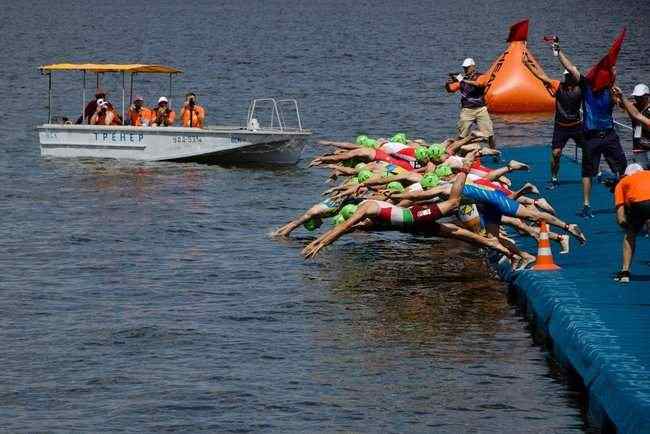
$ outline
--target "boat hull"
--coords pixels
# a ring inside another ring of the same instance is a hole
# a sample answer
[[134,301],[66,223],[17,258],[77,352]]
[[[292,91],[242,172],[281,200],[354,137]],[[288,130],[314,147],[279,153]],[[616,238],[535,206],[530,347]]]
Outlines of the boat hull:
[[207,129],[170,127],[166,128],[146,127],[71,125],[48,124],[37,127],[42,155],[48,157],[73,158],[102,158],[156,161],[196,162],[211,164],[296,164],[305,145],[305,140],[311,133],[307,130],[249,130],[236,127],[211,127]]

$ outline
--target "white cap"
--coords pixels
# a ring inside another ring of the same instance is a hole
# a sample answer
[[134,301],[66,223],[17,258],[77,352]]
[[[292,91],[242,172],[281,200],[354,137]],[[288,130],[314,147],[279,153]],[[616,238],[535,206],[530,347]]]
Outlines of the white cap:
[[462,67],[466,68],[464,67],[474,66],[476,65],[474,60],[471,58],[467,58],[463,61],[462,66]]
[[638,96],[636,97],[644,96],[650,94],[650,90],[646,84],[640,83],[635,86],[633,92],[632,91],[632,96]]
[[624,173],[625,176],[629,176],[635,173],[643,170],[643,168],[640,164],[636,163],[631,163],[633,164],[628,165]]
[[96,100],[96,104],[101,107],[105,102],[106,101],[102,98],[100,98]]
[[168,104],[168,100],[165,96],[161,96],[158,100],[159,105],[162,102],[167,102]]

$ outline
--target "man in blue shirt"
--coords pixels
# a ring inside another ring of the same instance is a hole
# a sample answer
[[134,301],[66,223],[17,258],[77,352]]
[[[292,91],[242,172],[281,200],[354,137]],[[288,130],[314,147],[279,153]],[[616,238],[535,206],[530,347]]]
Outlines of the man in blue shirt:
[[[615,80],[615,67],[610,62],[609,74],[603,74],[603,69],[583,77],[580,72],[559,47],[559,42],[554,42],[553,49],[561,63],[579,84],[582,93],[583,121],[584,136],[585,142],[582,153],[583,209],[581,215],[586,218],[593,217],[590,205],[590,198],[592,183],[592,178],[598,174],[602,155],[611,169],[618,177],[622,176],[627,166],[627,161],[618,136],[614,128],[613,109],[617,102],[611,90]],[[589,79],[595,76],[599,81]],[[600,63],[593,68],[601,68]],[[601,80],[603,76],[607,77],[606,81]]]

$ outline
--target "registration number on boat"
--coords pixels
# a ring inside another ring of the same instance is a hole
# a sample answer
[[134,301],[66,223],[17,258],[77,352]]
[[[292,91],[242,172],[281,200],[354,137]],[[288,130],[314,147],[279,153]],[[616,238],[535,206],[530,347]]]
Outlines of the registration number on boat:
[[172,140],[174,144],[184,143],[201,143],[203,142],[202,137],[196,136],[173,136]]

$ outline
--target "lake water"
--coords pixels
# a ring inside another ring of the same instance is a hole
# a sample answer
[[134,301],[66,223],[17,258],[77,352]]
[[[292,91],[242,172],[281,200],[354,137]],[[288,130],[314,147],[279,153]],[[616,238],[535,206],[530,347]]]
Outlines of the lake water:
[[[299,166],[275,170],[192,165],[41,159],[34,127],[47,117],[47,79],[38,74],[37,65],[62,61],[169,63],[186,71],[176,81],[172,104],[187,90],[194,90],[208,111],[209,123],[242,123],[250,98],[268,96],[298,98],[305,126],[316,131],[315,138],[346,139],[363,130],[379,135],[401,130],[430,139],[452,135],[458,111],[457,96],[444,93],[442,83],[467,55],[474,57],[483,69],[500,53],[510,24],[526,16],[532,19],[529,45],[554,77],[562,71],[540,40],[544,34],[560,33],[565,49],[583,69],[602,55],[623,24],[631,30],[620,57],[619,78],[625,90],[647,77],[648,4],[622,1],[606,14],[592,2],[425,2],[352,1],[126,2],[118,0],[97,5],[86,2],[7,2],[3,4],[0,95],[4,106],[0,128],[0,265],[1,355],[0,429],[7,432],[579,432],[586,430],[579,395],[533,342],[525,318],[507,301],[505,286],[493,277],[480,255],[457,243],[396,235],[354,235],[327,250],[315,261],[304,262],[298,252],[312,236],[300,230],[288,241],[273,240],[267,233],[319,199],[325,173]],[[521,125],[497,119],[498,144],[526,145],[548,143],[551,128],[545,119]],[[55,74],[54,114],[75,117],[81,108],[81,73]],[[137,77],[135,89],[151,103],[167,91],[167,77]],[[105,76],[102,83],[115,103],[121,100],[121,76]],[[305,160],[319,151],[309,145]]]

